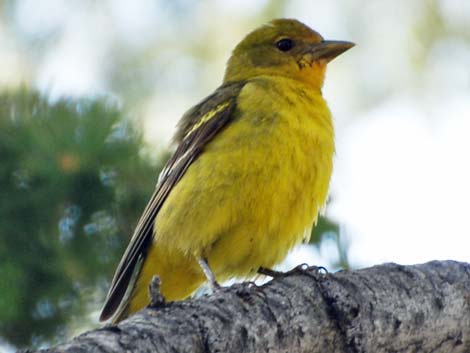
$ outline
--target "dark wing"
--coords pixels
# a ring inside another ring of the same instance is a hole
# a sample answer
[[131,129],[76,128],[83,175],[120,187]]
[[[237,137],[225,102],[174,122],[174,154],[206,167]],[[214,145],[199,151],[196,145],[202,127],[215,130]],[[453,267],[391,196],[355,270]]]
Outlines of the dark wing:
[[166,164],[160,176],[156,188],[139,221],[129,244],[120,262],[113,278],[112,283],[100,316],[100,321],[106,320],[114,314],[121,304],[138,263],[145,258],[148,245],[152,240],[154,220],[162,205],[173,188],[181,178],[191,164],[203,150],[205,145],[225,126],[232,120],[236,106],[237,97],[244,84],[238,83],[221,86],[213,94],[191,109],[185,114],[179,123],[175,137],[178,147]]

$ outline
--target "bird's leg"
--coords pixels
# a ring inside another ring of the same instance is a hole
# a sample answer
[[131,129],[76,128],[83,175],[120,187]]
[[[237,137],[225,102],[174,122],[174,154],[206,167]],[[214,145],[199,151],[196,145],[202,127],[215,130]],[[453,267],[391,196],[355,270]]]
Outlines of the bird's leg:
[[198,258],[197,260],[204,274],[209,282],[210,287],[213,293],[220,289],[221,287],[216,280],[214,273],[212,272],[206,259],[202,258]]
[[285,273],[283,272],[273,270],[268,268],[262,267],[260,267],[257,272],[260,274],[274,278],[280,277],[285,275]]

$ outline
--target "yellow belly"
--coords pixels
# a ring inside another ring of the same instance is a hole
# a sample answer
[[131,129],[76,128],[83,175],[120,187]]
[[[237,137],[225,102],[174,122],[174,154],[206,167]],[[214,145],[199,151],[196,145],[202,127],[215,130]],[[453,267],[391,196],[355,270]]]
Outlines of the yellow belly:
[[[250,115],[239,114],[231,124],[216,136],[173,189],[156,218],[154,240],[140,274],[130,306],[131,313],[147,303],[147,285],[153,275],[159,274],[162,284],[162,294],[169,300],[181,299],[191,294],[205,279],[195,259],[199,257],[207,258],[210,266],[220,282],[232,277],[244,277],[255,273],[260,266],[271,267],[283,260],[290,249],[308,235],[320,209],[325,203],[332,167],[332,160],[334,152],[333,130],[329,111],[319,92],[311,91],[308,87],[288,79],[278,78],[266,85],[268,79],[261,78],[243,88],[238,101],[238,112],[251,111]],[[289,94],[281,94],[280,88]]]

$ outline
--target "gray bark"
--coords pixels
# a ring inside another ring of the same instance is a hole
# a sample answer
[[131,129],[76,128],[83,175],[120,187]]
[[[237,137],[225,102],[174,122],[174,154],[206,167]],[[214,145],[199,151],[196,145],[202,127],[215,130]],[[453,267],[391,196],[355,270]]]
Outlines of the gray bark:
[[408,266],[386,264],[366,269],[325,274],[314,268],[306,270],[295,270],[260,287],[241,284],[226,288],[212,295],[182,302],[165,304],[157,308],[147,308],[119,324],[84,333],[67,343],[51,348],[48,352],[239,352],[295,352],[350,353],[369,352],[373,353],[440,352],[470,352],[470,264],[451,261],[438,262],[434,261],[422,265]]

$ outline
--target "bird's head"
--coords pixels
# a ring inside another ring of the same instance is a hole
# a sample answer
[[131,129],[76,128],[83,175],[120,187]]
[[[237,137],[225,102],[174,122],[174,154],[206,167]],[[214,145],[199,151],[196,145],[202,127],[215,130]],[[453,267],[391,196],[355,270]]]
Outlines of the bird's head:
[[355,45],[351,42],[331,40],[324,40],[321,35],[299,21],[291,19],[276,19],[248,34],[235,48],[228,62],[224,79],[225,83],[245,80],[263,75],[279,75],[299,80],[307,83],[318,89],[322,87],[327,63]]

